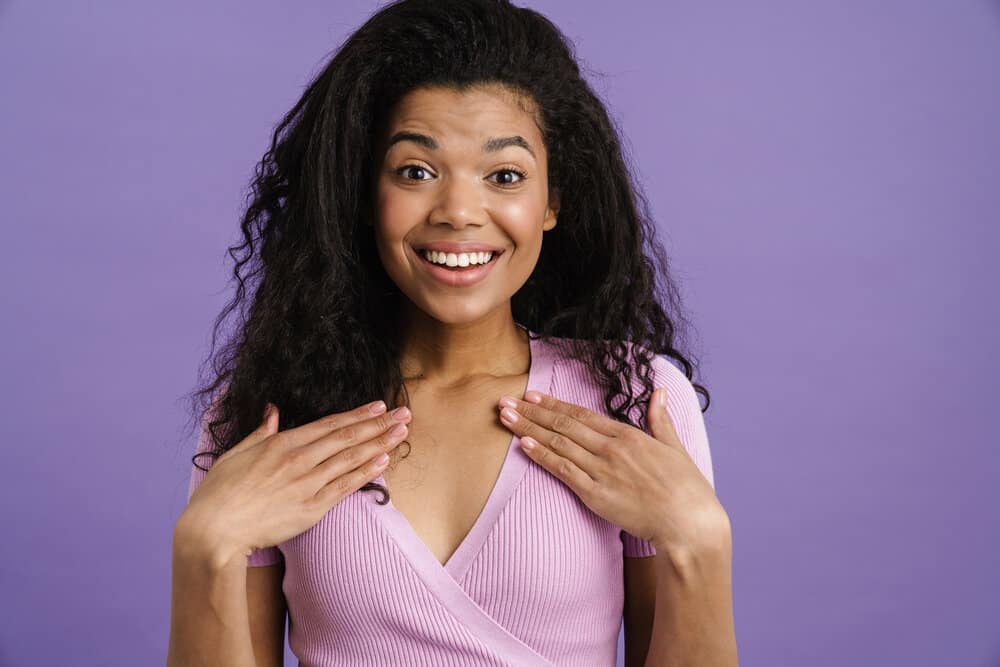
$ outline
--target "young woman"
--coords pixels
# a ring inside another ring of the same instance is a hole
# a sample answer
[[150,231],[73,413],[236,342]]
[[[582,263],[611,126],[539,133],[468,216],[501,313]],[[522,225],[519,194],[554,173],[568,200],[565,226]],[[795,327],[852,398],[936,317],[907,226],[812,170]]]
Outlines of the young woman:
[[707,436],[692,367],[679,348],[680,299],[607,111],[582,77],[565,37],[542,15],[501,0],[405,0],[385,6],[346,41],[279,126],[259,167],[242,227],[244,244],[231,249],[240,290],[215,325],[242,303],[247,308],[233,339],[215,361],[212,381],[195,394],[205,406],[187,507],[175,526],[169,665],[281,665],[286,611],[290,646],[302,665],[613,665],[623,617],[626,665],[736,665],[731,592],[731,533],[728,516],[715,495]]

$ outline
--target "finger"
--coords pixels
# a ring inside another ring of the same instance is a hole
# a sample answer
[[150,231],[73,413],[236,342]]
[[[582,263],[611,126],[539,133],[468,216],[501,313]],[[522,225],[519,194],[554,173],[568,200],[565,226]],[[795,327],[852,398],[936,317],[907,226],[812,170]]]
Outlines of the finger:
[[510,406],[520,415],[554,433],[558,433],[568,437],[593,454],[601,455],[609,440],[614,437],[594,428],[596,414],[579,405],[560,402],[553,398],[541,395],[539,403],[523,401],[506,396],[501,399],[500,404]]
[[520,440],[522,449],[534,461],[563,482],[578,496],[582,499],[588,499],[596,484],[595,480],[571,460],[558,454],[530,437],[526,436]]
[[314,496],[314,501],[327,511],[349,495],[377,477],[388,463],[389,457],[385,454],[383,460],[375,459],[369,460],[359,467],[344,474],[337,476],[321,487]]
[[318,464],[308,476],[310,482],[319,488],[331,482],[336,478],[362,467],[383,453],[388,453],[400,444],[406,437],[409,431],[405,424],[398,423],[391,428],[362,443],[341,450]]
[[304,445],[312,442],[338,429],[370,419],[374,416],[385,414],[386,410],[384,401],[377,401],[353,409],[349,411],[327,415],[316,420],[282,432],[291,447]]
[[566,414],[595,431],[610,437],[617,437],[623,434],[625,429],[622,423],[606,416],[594,412],[579,405],[562,401],[550,395],[533,390],[525,393],[523,404],[537,405],[552,411]]
[[[592,443],[593,451],[581,445],[567,434],[575,429],[569,424],[574,420],[565,415],[558,415],[552,421],[559,423],[552,426],[560,431],[554,431],[539,424],[509,407],[504,407],[500,414],[501,421],[519,437],[527,437],[539,442],[549,450],[573,463],[575,467],[582,469],[591,476],[595,474],[601,462],[600,457],[596,454],[597,446]],[[536,412],[540,409],[535,406]]]
[[[387,433],[393,427],[410,421],[411,417],[409,410],[403,407],[398,415],[391,413],[387,413],[337,429],[304,446],[303,461],[311,468],[343,452],[355,449],[360,445]],[[360,453],[350,452],[349,456],[359,457]],[[362,460],[357,460],[352,467],[359,465]]]

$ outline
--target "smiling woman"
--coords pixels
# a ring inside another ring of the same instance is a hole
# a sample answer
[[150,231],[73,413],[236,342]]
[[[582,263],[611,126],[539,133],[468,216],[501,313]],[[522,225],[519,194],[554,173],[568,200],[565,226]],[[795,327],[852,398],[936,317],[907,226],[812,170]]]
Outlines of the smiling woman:
[[190,483],[189,506],[177,523],[170,664],[214,664],[255,654],[258,666],[279,664],[286,605],[290,617],[289,642],[301,665],[396,664],[612,665],[624,616],[626,664],[736,664],[731,605],[728,516],[717,499],[703,414],[710,401],[682,347],[684,317],[661,244],[628,168],[608,112],[582,76],[568,41],[546,17],[503,0],[403,0],[386,5],[349,37],[277,128],[252,185],[254,197],[242,220],[243,244],[230,248],[240,289],[216,321],[217,332],[231,313],[245,313],[228,344],[212,354],[213,377],[195,395],[203,426]]
[[[404,95],[388,117],[384,133],[391,138],[377,144],[376,155],[383,156],[375,187],[375,240],[382,266],[406,298],[401,302],[403,319],[423,318],[416,310],[442,323],[474,322],[501,310],[528,279],[535,267],[542,245],[542,235],[555,227],[559,200],[549,192],[547,157],[536,113],[529,100],[500,85],[485,85],[461,91],[440,87],[419,88]],[[488,263],[467,254],[476,251],[493,251]],[[438,251],[429,259],[419,253],[418,248]],[[514,176],[513,182],[497,182],[496,175]]]

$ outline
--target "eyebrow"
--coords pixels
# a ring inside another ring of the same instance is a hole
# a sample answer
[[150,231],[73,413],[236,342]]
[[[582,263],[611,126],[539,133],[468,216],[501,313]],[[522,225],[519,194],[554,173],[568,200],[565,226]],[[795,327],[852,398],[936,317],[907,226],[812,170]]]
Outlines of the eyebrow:
[[[497,152],[508,146],[520,146],[529,152],[534,159],[538,158],[528,142],[520,135],[511,136],[490,138],[484,143],[482,148],[484,152]],[[420,133],[409,131],[402,131],[394,134],[390,139],[386,147],[387,152],[392,145],[401,141],[411,141],[431,150],[437,150],[440,146],[432,137]]]

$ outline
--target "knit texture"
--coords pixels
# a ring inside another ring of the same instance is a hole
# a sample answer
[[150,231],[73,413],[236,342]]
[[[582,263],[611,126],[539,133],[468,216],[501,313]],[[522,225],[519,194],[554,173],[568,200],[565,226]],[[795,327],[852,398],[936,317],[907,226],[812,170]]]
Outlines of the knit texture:
[[[354,665],[614,665],[624,602],[623,557],[655,556],[654,546],[613,525],[589,509],[564,483],[533,461],[519,447],[519,437],[513,436],[500,474],[478,520],[453,555],[443,566],[392,503],[377,505],[378,491],[355,492],[333,507],[315,526],[283,543],[251,553],[247,567],[284,565],[283,589],[289,613],[289,645],[303,667]],[[606,415],[601,390],[593,383],[583,362],[572,358],[563,338],[532,340],[528,387]],[[711,455],[700,404],[691,382],[666,357],[656,356],[653,363],[655,385],[666,388],[670,417],[682,444],[714,489]],[[193,466],[188,498],[207,474]],[[212,445],[203,424],[196,451],[207,451]],[[203,456],[198,461],[210,469],[210,462]]]

